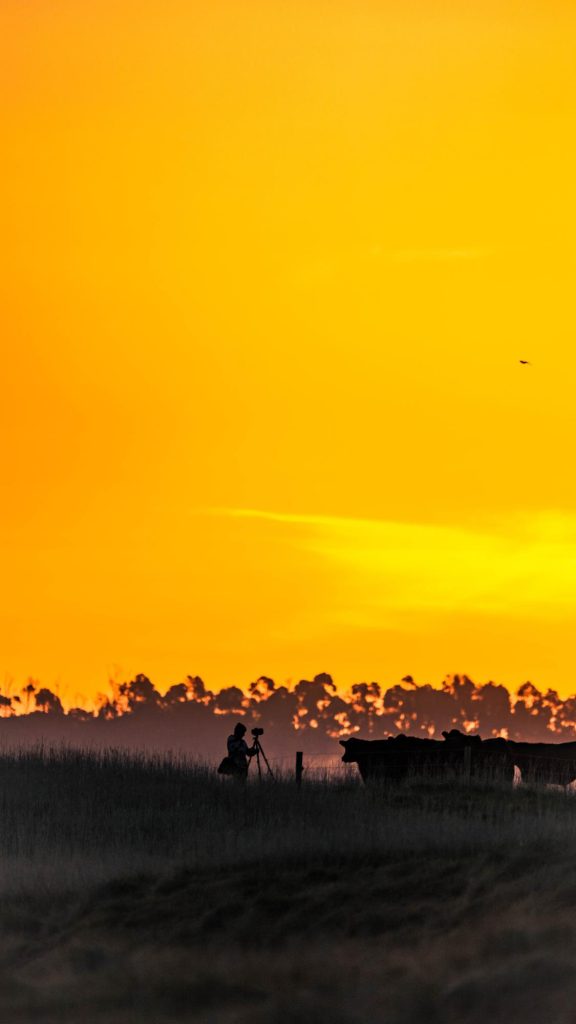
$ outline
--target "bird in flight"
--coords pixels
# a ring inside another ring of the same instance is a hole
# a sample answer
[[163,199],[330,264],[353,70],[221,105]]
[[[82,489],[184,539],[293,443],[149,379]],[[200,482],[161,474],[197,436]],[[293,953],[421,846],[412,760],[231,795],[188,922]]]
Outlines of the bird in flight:
[[520,359],[519,362],[522,365],[531,365],[531,363],[530,362],[526,360]]

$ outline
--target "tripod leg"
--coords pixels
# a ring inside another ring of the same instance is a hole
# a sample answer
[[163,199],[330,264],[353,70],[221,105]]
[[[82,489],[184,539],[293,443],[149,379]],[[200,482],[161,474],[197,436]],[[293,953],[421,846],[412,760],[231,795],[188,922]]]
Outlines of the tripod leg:
[[274,775],[264,751],[260,743],[259,744],[259,752],[262,756],[269,774],[274,779]]

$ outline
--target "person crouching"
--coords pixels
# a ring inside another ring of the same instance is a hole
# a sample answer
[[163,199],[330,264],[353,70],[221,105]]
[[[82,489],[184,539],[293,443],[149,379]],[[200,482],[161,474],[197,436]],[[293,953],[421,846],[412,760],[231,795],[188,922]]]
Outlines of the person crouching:
[[233,733],[228,737],[227,744],[228,755],[234,767],[234,775],[240,779],[246,779],[247,777],[250,758],[256,754],[256,746],[249,747],[244,738],[247,730],[243,723],[238,723],[235,727]]

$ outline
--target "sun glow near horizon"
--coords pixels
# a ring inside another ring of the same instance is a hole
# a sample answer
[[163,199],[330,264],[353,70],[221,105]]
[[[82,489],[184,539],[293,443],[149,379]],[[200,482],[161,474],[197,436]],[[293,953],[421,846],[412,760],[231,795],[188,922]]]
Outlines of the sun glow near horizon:
[[455,671],[516,686],[525,679],[570,693],[576,588],[576,481],[571,471],[576,365],[574,330],[575,9],[563,0],[548,3],[339,0],[269,4],[263,0],[164,0],[6,2],[0,13],[0,79],[5,120],[3,247],[2,556],[0,671],[23,682],[28,675],[94,697],[116,665],[126,677],[143,670],[162,688],[191,671],[215,687],[271,675],[280,680],[330,671],[342,687],[364,678],[394,681],[409,672],[432,683]]

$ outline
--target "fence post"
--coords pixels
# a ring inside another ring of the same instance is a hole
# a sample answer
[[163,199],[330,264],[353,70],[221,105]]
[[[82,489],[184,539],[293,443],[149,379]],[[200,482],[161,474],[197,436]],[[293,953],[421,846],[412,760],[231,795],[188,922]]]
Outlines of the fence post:
[[466,778],[470,780],[471,774],[471,747],[467,745],[464,749],[464,773]]
[[295,776],[296,784],[297,788],[300,789],[302,780],[303,766],[303,752],[299,750],[296,754]]

